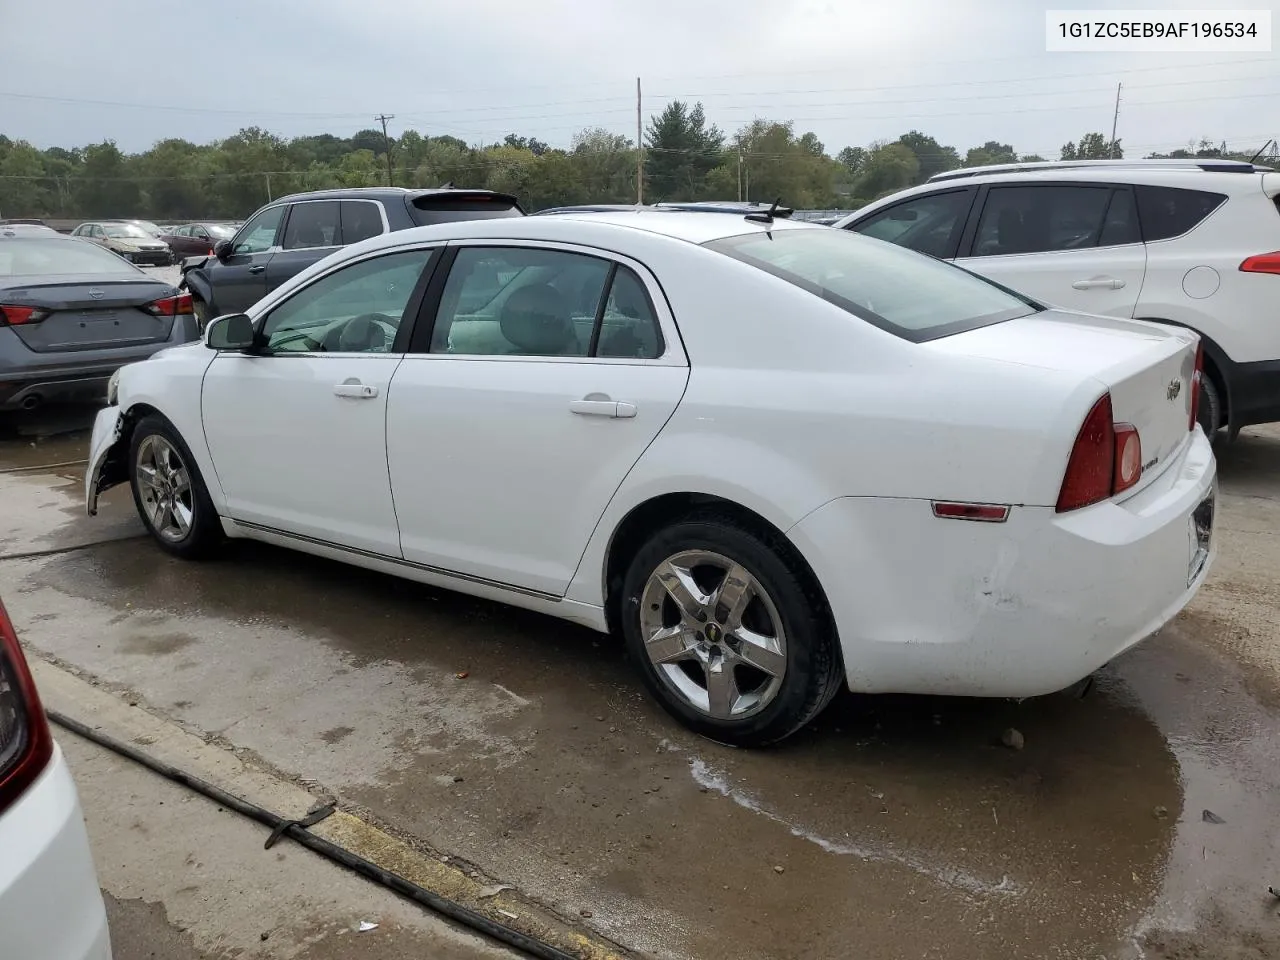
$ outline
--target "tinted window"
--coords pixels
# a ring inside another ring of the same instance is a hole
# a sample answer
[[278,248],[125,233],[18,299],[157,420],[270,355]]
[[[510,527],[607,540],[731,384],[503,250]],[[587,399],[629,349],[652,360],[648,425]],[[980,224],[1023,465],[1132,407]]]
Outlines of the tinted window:
[[972,192],[964,190],[918,197],[893,206],[851,226],[852,230],[873,238],[890,242],[936,257],[949,256],[953,234],[962,226],[971,202]]
[[1108,187],[1074,186],[991,187],[985,202],[971,256],[995,256],[1076,249],[1096,246],[1112,190]]
[[512,355],[588,357],[595,322],[612,264],[604,259],[569,252],[523,248],[460,248],[443,292],[432,335],[431,352],[465,355]]
[[340,204],[336,201],[298,203],[293,205],[285,230],[281,246],[285,250],[329,247],[340,245]]
[[614,275],[602,317],[595,355],[600,357],[652,359],[662,356],[663,341],[650,298],[640,278],[628,267],[619,265]]
[[380,206],[376,203],[364,201],[342,201],[341,206],[341,235],[343,244],[352,244],[383,233],[383,227]]
[[99,246],[88,241],[56,237],[6,238],[0,245],[0,277],[17,276],[48,276],[82,274],[106,274],[127,275],[141,272],[121,258]]
[[248,254],[266,251],[273,245],[284,210],[284,206],[275,206],[262,211],[248,222],[239,233],[233,247],[233,254]]
[[1113,192],[1098,243],[1099,246],[1110,246],[1141,242],[1141,232],[1139,228],[1135,203],[1132,192],[1127,189],[1118,189]]
[[885,243],[876,242],[852,232],[819,227],[753,233],[711,242],[707,246],[757,267],[794,284],[883,329],[913,341],[923,341],[1033,313],[1036,309],[1030,302],[952,264]]
[[453,196],[446,194],[427,194],[411,200],[410,212],[416,225],[427,225],[445,222],[523,216],[523,212],[508,199],[483,195]]
[[304,288],[272,310],[265,320],[262,330],[271,352],[389,352],[405,310],[424,267],[433,252],[429,250],[413,250],[370,259],[342,268]]
[[1136,186],[1137,200],[1144,240],[1149,242],[1179,236],[1189,231],[1209,215],[1226,199],[1225,195],[1201,191],[1166,187]]

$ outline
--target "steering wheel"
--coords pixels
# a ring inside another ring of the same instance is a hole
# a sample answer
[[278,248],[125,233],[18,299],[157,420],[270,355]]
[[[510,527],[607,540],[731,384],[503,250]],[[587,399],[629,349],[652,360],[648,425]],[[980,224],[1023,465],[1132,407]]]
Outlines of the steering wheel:
[[373,352],[374,347],[385,349],[387,341],[386,326],[395,329],[396,323],[394,319],[381,313],[369,313],[356,316],[332,327],[326,332],[318,349],[328,352]]

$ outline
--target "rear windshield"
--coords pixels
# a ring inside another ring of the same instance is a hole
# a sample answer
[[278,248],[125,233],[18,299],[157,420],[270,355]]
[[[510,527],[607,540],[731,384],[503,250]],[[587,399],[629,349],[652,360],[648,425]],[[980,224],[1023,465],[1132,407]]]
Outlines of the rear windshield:
[[892,244],[843,230],[817,227],[752,233],[709,242],[705,246],[759,268],[796,285],[889,332],[913,342],[921,342],[1035,313],[1043,308],[1036,303],[954,265]]
[[128,274],[141,272],[120,257],[92,243],[68,238],[21,238],[0,238],[0,277],[54,276],[84,274]]
[[410,212],[415,224],[421,226],[449,222],[523,216],[523,212],[517,204],[507,197],[479,195],[465,196],[451,196],[447,194],[429,194],[414,198],[410,204]]

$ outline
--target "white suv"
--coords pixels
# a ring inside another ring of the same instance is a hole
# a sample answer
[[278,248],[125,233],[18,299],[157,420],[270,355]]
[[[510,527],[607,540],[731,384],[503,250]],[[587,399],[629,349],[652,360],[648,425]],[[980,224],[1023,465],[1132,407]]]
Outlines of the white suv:
[[1224,426],[1232,439],[1244,425],[1280,421],[1280,173],[1250,163],[1212,160],[1053,162],[968,168],[936,175],[924,184],[878,200],[832,224],[952,261],[1031,298],[1083,312],[1156,321],[1193,328],[1204,338],[1205,374],[1199,419],[1209,437]]

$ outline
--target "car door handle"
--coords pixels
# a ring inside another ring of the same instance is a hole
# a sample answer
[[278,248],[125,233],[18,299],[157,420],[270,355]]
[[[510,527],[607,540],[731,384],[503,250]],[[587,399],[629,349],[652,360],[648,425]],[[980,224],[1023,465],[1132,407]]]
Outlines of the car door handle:
[[251,274],[259,274],[265,271],[265,265],[254,265],[249,268],[248,272]]
[[1097,277],[1092,279],[1082,280],[1078,280],[1072,283],[1073,289],[1082,290],[1099,288],[1112,289],[1122,289],[1126,284],[1124,280],[1110,277]]
[[378,394],[378,388],[373,385],[367,385],[357,382],[345,382],[343,383],[335,384],[333,389],[335,396],[351,398],[375,398]]
[[637,411],[636,405],[630,403],[599,399],[582,399],[569,402],[569,408],[572,413],[587,416],[599,416],[611,418],[635,418]]

